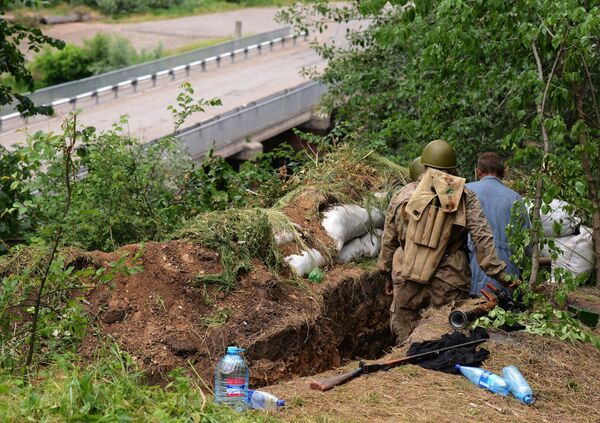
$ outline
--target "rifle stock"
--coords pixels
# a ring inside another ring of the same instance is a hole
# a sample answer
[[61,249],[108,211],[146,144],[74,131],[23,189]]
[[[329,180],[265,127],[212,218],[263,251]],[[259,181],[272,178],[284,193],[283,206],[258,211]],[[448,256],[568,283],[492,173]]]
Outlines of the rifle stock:
[[433,356],[445,351],[483,343],[488,339],[484,338],[465,343],[426,352],[388,361],[388,362],[368,364],[360,363],[359,368],[351,372],[346,373],[319,380],[310,381],[309,385],[311,389],[322,391],[326,391],[350,381],[365,374],[373,373],[382,370],[387,370],[405,364],[418,362],[420,359]]

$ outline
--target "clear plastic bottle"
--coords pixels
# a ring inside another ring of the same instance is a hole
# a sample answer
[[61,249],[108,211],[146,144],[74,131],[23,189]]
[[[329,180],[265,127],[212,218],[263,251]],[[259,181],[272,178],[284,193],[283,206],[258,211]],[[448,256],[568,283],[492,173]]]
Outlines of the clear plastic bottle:
[[248,390],[248,404],[249,408],[255,409],[272,410],[278,410],[283,407],[285,407],[285,401],[269,393],[261,391],[255,390]]
[[483,369],[474,367],[462,366],[460,364],[456,364],[455,368],[458,370],[473,383],[500,395],[505,396],[509,394],[509,387],[507,382],[503,378]]
[[242,411],[247,408],[249,369],[248,365],[240,354],[246,350],[233,346],[227,347],[227,353],[218,364],[215,370],[215,380],[214,384],[215,402],[229,405],[237,411]]
[[505,367],[502,371],[502,376],[508,384],[511,392],[517,399],[527,405],[532,405],[535,401],[532,390],[530,386],[516,366],[512,365]]

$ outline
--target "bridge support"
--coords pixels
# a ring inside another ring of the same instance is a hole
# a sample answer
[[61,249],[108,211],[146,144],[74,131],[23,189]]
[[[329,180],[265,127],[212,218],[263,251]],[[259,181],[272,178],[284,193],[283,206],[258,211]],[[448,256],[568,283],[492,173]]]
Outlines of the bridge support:
[[232,159],[244,161],[250,161],[255,159],[257,155],[264,151],[263,146],[261,142],[251,141],[246,143],[241,151],[231,157]]

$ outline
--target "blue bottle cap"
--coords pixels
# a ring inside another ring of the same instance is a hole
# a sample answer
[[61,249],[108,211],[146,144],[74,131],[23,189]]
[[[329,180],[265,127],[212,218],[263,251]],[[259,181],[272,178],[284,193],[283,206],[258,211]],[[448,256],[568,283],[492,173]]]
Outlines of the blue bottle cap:
[[230,354],[238,354],[246,351],[245,350],[245,349],[238,347],[234,346],[231,346],[227,347],[227,353]]
[[455,367],[454,365],[455,370],[460,370],[461,365],[457,363],[456,365],[455,363]]
[[281,399],[277,401],[277,407],[285,407],[285,400],[281,400]]
[[535,402],[535,398],[531,395],[527,395],[523,397],[523,402],[527,405],[531,405]]

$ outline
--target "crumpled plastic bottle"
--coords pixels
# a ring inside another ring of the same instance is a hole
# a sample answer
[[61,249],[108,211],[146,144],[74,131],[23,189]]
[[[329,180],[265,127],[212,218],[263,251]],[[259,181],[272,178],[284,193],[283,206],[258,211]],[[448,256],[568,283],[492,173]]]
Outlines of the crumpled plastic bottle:
[[316,267],[309,273],[308,278],[311,282],[319,283],[320,282],[324,279],[325,275],[323,271],[318,267]]

